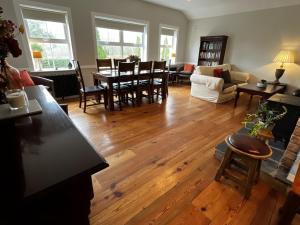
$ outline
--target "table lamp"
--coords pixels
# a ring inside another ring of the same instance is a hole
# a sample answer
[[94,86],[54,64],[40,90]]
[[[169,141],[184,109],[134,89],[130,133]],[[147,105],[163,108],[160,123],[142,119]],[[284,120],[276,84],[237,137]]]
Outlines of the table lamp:
[[39,68],[40,72],[42,70],[41,65],[42,54],[41,51],[33,51],[32,54],[34,59],[37,61]]
[[283,50],[279,52],[274,59],[273,62],[277,63],[281,63],[280,69],[276,69],[275,76],[276,80],[274,82],[275,84],[279,84],[280,83],[279,80],[281,78],[285,71],[284,67],[284,63],[294,63],[294,56],[292,51]]

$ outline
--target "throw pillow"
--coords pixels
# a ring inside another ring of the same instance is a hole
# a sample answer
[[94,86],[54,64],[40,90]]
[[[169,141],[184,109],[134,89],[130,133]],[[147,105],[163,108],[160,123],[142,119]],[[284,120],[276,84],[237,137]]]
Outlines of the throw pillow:
[[194,69],[194,65],[192,64],[184,64],[184,69],[183,70],[184,72],[188,72],[192,73]]
[[222,70],[221,77],[222,78],[224,79],[224,83],[231,83],[231,76],[229,71],[227,70],[223,71]]
[[214,76],[215,77],[221,78],[221,75],[223,71],[223,69],[219,68],[217,68],[213,70]]
[[33,86],[35,85],[29,74],[26,70],[22,70],[24,71],[20,71],[20,75],[22,84],[24,87],[29,86]]

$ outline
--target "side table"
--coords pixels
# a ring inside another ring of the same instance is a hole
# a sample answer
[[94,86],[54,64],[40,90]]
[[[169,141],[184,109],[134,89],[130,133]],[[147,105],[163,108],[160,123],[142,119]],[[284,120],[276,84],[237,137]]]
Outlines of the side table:
[[257,84],[246,84],[248,85],[239,86],[237,87],[235,100],[234,107],[236,107],[239,97],[240,93],[242,92],[246,93],[250,95],[250,99],[249,104],[250,106],[253,96],[253,95],[257,95],[263,97],[261,98],[265,100],[267,99],[273,95],[277,93],[284,93],[286,89],[287,85],[281,84],[280,85],[266,84],[268,85],[264,88],[260,88],[255,85]]

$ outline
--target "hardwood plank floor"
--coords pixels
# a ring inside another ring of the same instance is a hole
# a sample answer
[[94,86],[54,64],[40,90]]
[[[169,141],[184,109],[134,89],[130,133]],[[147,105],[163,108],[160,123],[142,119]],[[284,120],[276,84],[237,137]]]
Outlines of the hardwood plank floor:
[[[93,181],[95,196],[92,202],[90,221],[92,225],[140,225],[144,224],[159,225],[209,225],[229,224],[244,225],[275,225],[278,211],[284,200],[284,194],[275,190],[262,179],[254,188],[251,198],[246,202],[242,197],[241,192],[237,186],[227,180],[217,183],[213,179],[220,162],[214,158],[214,147],[229,134],[234,132],[242,126],[241,122],[247,112],[255,109],[257,99],[253,99],[251,108],[247,110],[248,96],[241,96],[238,107],[234,109],[233,102],[222,104],[215,104],[196,99],[189,96],[190,86],[180,86],[170,87],[168,100],[164,103],[144,104],[140,107],[125,107],[123,111],[107,112],[102,105],[88,108],[86,114],[79,109],[77,100],[68,102],[70,117],[79,129],[93,145],[107,160],[111,164],[109,168],[93,176]],[[295,225],[300,223],[295,220]]]

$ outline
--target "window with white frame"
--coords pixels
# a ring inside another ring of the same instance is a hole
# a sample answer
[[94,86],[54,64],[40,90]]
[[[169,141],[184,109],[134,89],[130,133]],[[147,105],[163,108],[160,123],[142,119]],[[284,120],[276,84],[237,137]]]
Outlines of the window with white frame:
[[60,12],[44,9],[38,9],[34,8],[22,7],[21,9],[26,31],[31,56],[35,70],[50,70],[63,69],[68,68],[68,65],[73,58],[72,46],[71,45],[69,27],[67,17],[67,12]]
[[95,18],[96,33],[96,37],[97,57],[101,59],[108,58],[125,58],[131,55],[135,55],[145,61],[146,56],[145,39],[146,25],[144,24],[131,23],[127,22],[109,20],[105,19]]
[[176,52],[177,36],[177,29],[166,27],[161,26],[160,29],[160,59],[163,60],[169,61],[171,59],[176,57],[172,57],[172,56],[176,56]]

